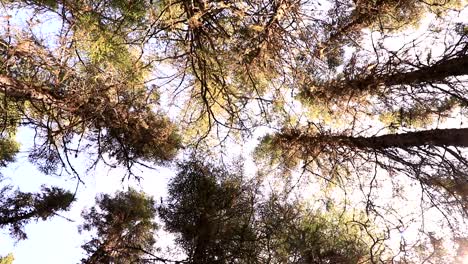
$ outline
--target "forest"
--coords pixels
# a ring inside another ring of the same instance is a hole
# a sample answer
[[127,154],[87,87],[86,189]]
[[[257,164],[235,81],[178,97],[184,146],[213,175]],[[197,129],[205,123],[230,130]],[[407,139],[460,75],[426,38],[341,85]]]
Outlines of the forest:
[[[28,227],[63,217],[84,198],[79,191],[92,183],[94,175],[106,172],[121,181],[115,193],[97,193],[93,205],[80,208],[81,218],[68,220],[86,240],[81,246],[81,259],[70,259],[69,263],[98,264],[160,263],[165,264],[281,264],[371,264],[468,263],[468,21],[468,0],[72,0],[0,0],[0,230],[18,244],[28,240]],[[42,174],[55,177],[53,182],[43,182],[40,191],[25,191],[14,175],[5,173],[21,162],[31,164]],[[157,187],[137,183],[158,176],[160,167],[174,172],[163,188],[168,192],[158,197],[146,192]],[[0,264],[15,264],[15,254],[0,256]],[[56,181],[73,182],[76,188],[65,188]]]

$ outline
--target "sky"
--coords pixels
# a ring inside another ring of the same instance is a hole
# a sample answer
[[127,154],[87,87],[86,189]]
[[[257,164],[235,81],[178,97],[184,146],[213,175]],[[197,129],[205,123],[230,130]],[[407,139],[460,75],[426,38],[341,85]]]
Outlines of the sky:
[[[102,165],[90,172],[86,172],[86,157],[82,156],[74,162],[76,168],[86,184],[78,187],[77,200],[72,207],[71,211],[62,213],[62,217],[55,217],[48,221],[39,221],[35,223],[31,223],[26,226],[27,240],[16,242],[9,237],[8,230],[0,230],[0,255],[15,254],[15,264],[44,263],[52,264],[77,263],[83,256],[83,252],[80,247],[90,235],[78,234],[78,226],[81,222],[81,209],[94,205],[94,199],[98,193],[112,193],[118,190],[126,189],[130,186],[140,189],[155,197],[158,202],[160,197],[165,197],[167,183],[174,175],[174,171],[169,168],[158,168],[154,170],[144,169],[139,175],[145,175],[139,183],[132,180],[120,181],[126,172],[118,169],[110,170]],[[23,191],[38,192],[42,184],[58,186],[73,191],[76,186],[76,180],[66,175],[61,177],[49,176],[40,173],[27,159],[27,150],[32,146],[33,132],[29,129],[21,128],[17,136],[22,145],[21,152],[15,163],[0,171],[6,179],[2,184],[10,183]],[[57,29],[57,25],[51,20],[39,29],[46,34]],[[24,17],[20,14],[14,14],[15,19],[20,20]],[[455,122],[451,128],[460,126]],[[233,152],[242,152],[242,149],[238,149]],[[395,45],[400,41],[395,40]]]
[[[32,222],[26,226],[27,240],[16,242],[9,237],[8,230],[0,229],[0,255],[15,254],[15,264],[42,263],[54,264],[71,263],[77,263],[83,255],[81,246],[90,235],[78,234],[78,226],[81,222],[80,214],[83,208],[92,206],[97,193],[113,193],[118,190],[124,190],[130,186],[142,190],[154,196],[157,201],[166,195],[166,187],[168,180],[175,175],[169,168],[159,168],[155,170],[145,170],[141,174],[146,176],[139,183],[134,180],[120,181],[126,172],[117,169],[111,170],[100,165],[95,171],[87,173],[84,159],[73,162],[86,184],[79,186],[76,201],[69,212],[60,213],[64,218],[57,216],[47,221]],[[41,185],[56,186],[62,187],[73,192],[76,187],[76,180],[66,175],[59,177],[45,175],[37,170],[27,159],[26,152],[32,145],[33,131],[29,129],[21,128],[17,136],[22,145],[21,152],[18,156],[17,161],[0,171],[6,179],[1,185],[9,183],[20,188],[24,192],[34,192],[39,191]],[[66,219],[74,220],[73,223]]]
[[[48,221],[40,221],[26,225],[25,230],[28,236],[28,240],[16,241],[10,238],[8,230],[0,229],[0,256],[13,252],[15,259],[14,264],[39,263],[77,263],[81,258],[83,254],[80,247],[86,239],[86,235],[79,235],[77,228],[80,222],[81,209],[93,205],[96,194],[103,192],[111,193],[129,184],[121,184],[119,175],[124,172],[115,170],[109,173],[108,169],[101,167],[90,173],[86,172],[85,160],[78,160],[74,163],[81,176],[85,179],[86,185],[80,185],[78,189],[77,200],[72,207],[71,211],[62,213],[63,217],[55,217]],[[76,189],[76,180],[66,175],[61,177],[45,175],[37,170],[35,166],[28,161],[27,154],[33,143],[33,131],[23,127],[18,130],[17,138],[21,145],[21,150],[17,157],[17,161],[0,171],[5,179],[0,185],[10,184],[25,192],[38,192],[43,184],[50,186],[58,186],[71,191]],[[52,19],[35,29],[44,35],[51,34],[61,25]],[[166,172],[153,172],[156,177],[144,181],[145,184],[157,186],[152,190],[159,192],[158,186],[164,186],[160,181],[164,180],[163,174],[169,174]],[[27,12],[10,12],[11,18],[11,24],[25,25]],[[66,219],[74,220],[73,223]],[[4,19],[6,15],[0,18]]]
[[[77,199],[72,205],[71,210],[59,214],[64,217],[56,216],[46,221],[31,222],[24,228],[29,238],[21,241],[12,240],[7,229],[0,229],[0,256],[4,256],[12,252],[15,258],[14,264],[46,263],[51,264],[78,263],[83,256],[84,252],[81,247],[91,235],[87,234],[79,234],[78,229],[82,219],[80,214],[84,208],[88,208],[94,205],[96,195],[103,193],[111,194],[119,190],[125,190],[131,187],[153,196],[158,204],[161,197],[166,197],[167,190],[166,185],[175,174],[173,169],[166,167],[158,167],[153,170],[144,168],[135,171],[138,176],[143,176],[140,181],[126,178],[122,180],[126,174],[124,168],[110,169],[101,163],[95,170],[87,171],[89,161],[86,160],[86,155],[80,155],[77,160],[71,161],[85,184],[80,184],[76,195]],[[20,153],[16,157],[16,162],[0,170],[5,180],[0,183],[0,187],[9,184],[13,185],[23,192],[39,192],[42,185],[57,186],[73,192],[76,188],[77,183],[76,179],[66,174],[60,177],[44,175],[34,165],[29,162],[27,155],[28,151],[33,145],[34,131],[25,127],[20,127],[16,136],[21,145]],[[60,29],[60,23],[52,17],[43,17],[43,21],[34,30],[36,34],[44,36],[52,35]],[[31,12],[24,11],[18,12],[9,10],[11,24],[26,26],[26,21]],[[171,243],[172,237],[162,231],[156,245],[163,248]],[[242,148],[232,148],[237,151],[242,152]],[[8,16],[0,16],[0,21]],[[0,11],[7,12],[0,7]]]

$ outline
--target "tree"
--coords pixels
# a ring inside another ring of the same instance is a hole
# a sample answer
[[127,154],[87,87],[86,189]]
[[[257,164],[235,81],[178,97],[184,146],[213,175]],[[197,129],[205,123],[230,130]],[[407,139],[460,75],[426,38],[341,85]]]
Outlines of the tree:
[[11,254],[8,254],[8,255],[4,257],[0,257],[0,264],[13,264],[14,258],[13,254],[9,253]]
[[[305,90],[303,96],[313,98],[315,97],[322,98],[326,101],[337,101],[354,97],[358,98],[368,94],[373,95],[392,96],[392,90],[390,87],[396,86],[396,88],[406,86],[415,87],[414,92],[418,93],[418,86],[433,85],[434,90],[439,89],[440,93],[453,97],[463,103],[466,103],[466,99],[463,95],[462,91],[452,90],[451,87],[445,90],[434,85],[456,83],[448,81],[449,79],[467,75],[468,55],[465,48],[453,55],[445,57],[428,65],[420,65],[416,70],[405,71],[405,69],[396,69],[387,64],[378,68],[373,68],[372,72],[359,72],[359,69],[349,73],[341,79],[329,81],[323,84],[319,83],[312,87],[311,91]],[[400,63],[397,67],[404,67],[404,63]],[[391,73],[386,72],[390,68]]]
[[[108,73],[104,79],[133,80],[153,67],[161,67],[162,63],[171,63],[171,69],[177,72],[170,76],[155,76],[162,82],[176,85],[172,91],[179,99],[188,96],[183,108],[185,129],[189,129],[198,138],[206,137],[215,125],[220,130],[245,131],[255,121],[248,112],[247,104],[252,101],[264,104],[272,101],[264,98],[268,82],[284,70],[276,61],[286,60],[281,55],[284,46],[293,46],[286,37],[295,29],[291,26],[300,10],[300,3],[296,1],[246,1],[227,4],[223,1],[213,1],[209,4],[199,1],[116,1],[108,0],[99,4],[77,3],[66,1],[11,1],[11,7],[31,8],[40,13],[55,15],[61,21],[64,29],[59,37],[66,54],[58,60],[94,66],[100,71],[118,71],[110,77]],[[95,96],[103,91],[99,90]]]
[[[454,218],[465,220],[467,208],[467,186],[466,128],[439,129],[439,121],[456,111],[466,117],[467,34],[464,26],[456,17],[461,1],[418,0],[302,1],[293,0],[205,1],[128,0],[74,1],[11,0],[2,2],[5,12],[24,12],[23,25],[8,16],[0,18],[0,93],[1,105],[0,166],[11,163],[19,149],[14,137],[16,130],[27,126],[36,132],[34,146],[27,154],[46,173],[54,173],[61,167],[78,176],[72,165],[73,157],[88,150],[93,167],[100,161],[111,166],[122,165],[131,173],[134,165],[166,165],[179,154],[201,154],[205,161],[229,151],[228,144],[245,144],[245,136],[271,133],[263,138],[257,152],[280,162],[279,185],[287,185],[292,188],[280,196],[267,188],[269,178],[277,176],[271,168],[263,175],[248,179],[237,165],[225,168],[197,159],[179,164],[178,173],[169,186],[169,197],[159,211],[167,231],[177,235],[176,243],[184,250],[189,263],[266,263],[383,262],[391,231],[403,232],[404,221],[393,206],[379,206],[382,199],[400,202],[404,196],[400,188],[413,187],[421,194],[421,210],[435,208],[445,216],[452,232],[461,237],[463,229]],[[178,262],[155,256],[153,234],[156,230],[154,204],[150,197],[131,190],[98,198],[97,205],[85,214],[84,230],[97,230],[98,235],[83,246],[89,256],[82,262]],[[300,177],[313,181],[312,175],[328,183],[320,192],[324,199],[328,191],[340,188],[347,191],[341,201],[345,209],[365,212],[368,218],[374,217],[383,237],[364,239],[369,225],[328,215],[329,208],[312,209],[291,197],[290,191],[300,196],[299,185],[290,183],[300,169]],[[421,248],[440,256],[439,237],[421,228]],[[411,262],[417,249],[402,239],[399,253],[391,260]],[[38,29],[49,16],[60,25],[53,34],[43,35]],[[418,37],[412,34],[428,12],[438,16]],[[177,111],[166,114],[165,104],[173,104]],[[392,198],[384,197],[384,190],[390,190]]]
[[[202,163],[196,159],[179,164],[179,174],[170,182],[169,198],[159,209],[159,214],[169,232],[177,235],[176,243],[185,251],[186,259],[176,260],[155,255],[154,236],[157,229],[154,202],[150,197],[132,190],[117,193],[113,196],[103,195],[97,199],[97,206],[83,213],[86,222],[81,228],[86,231],[97,230],[97,235],[82,247],[89,255],[81,263],[299,263],[324,263],[332,261],[336,263],[355,263],[359,261],[366,263],[373,259],[378,259],[382,253],[377,249],[369,249],[371,240],[365,236],[373,233],[369,229],[365,235],[362,228],[370,228],[369,220],[360,222],[358,217],[331,211],[326,213],[320,212],[298,201],[288,201],[284,194],[274,193],[267,195],[264,200],[251,183],[246,182],[239,171],[240,167],[234,167],[229,171]],[[380,244],[379,239],[374,245]]]
[[179,235],[177,241],[184,250],[188,258],[188,263],[257,263],[256,235],[252,225],[255,215],[254,206],[256,198],[253,187],[245,183],[240,168],[233,168],[229,171],[196,160],[192,160],[185,163],[179,164],[177,176],[169,183],[169,198],[165,205],[159,210],[167,230]]
[[159,33],[165,46],[171,51],[169,55],[165,52],[160,55],[162,61],[170,62],[177,72],[171,76],[177,83],[171,94],[178,95],[173,101],[177,101],[185,93],[188,97],[182,109],[183,125],[186,130],[190,145],[198,145],[200,139],[208,137],[213,129],[214,135],[246,132],[260,121],[250,112],[249,103],[257,103],[261,109],[259,115],[267,119],[268,113],[265,106],[274,102],[266,95],[268,91],[269,81],[279,77],[284,70],[282,66],[289,58],[282,55],[285,50],[292,49],[296,45],[288,40],[288,36],[296,31],[293,25],[298,19],[298,14],[301,10],[301,3],[297,1],[275,1],[241,1],[230,3],[223,1],[212,1],[208,4],[203,1],[183,1],[179,2],[161,1],[160,15],[161,19],[160,25],[162,29]]
[[[147,65],[140,61],[137,54],[127,45],[120,43],[112,45],[101,39],[105,48],[102,52],[95,51],[104,49],[100,46],[92,46],[85,50],[80,41],[73,42],[75,37],[84,32],[93,36],[107,36],[110,29],[95,28],[97,21],[85,21],[86,15],[74,18],[73,13],[78,6],[61,6],[65,13],[70,12],[71,17],[63,17],[64,26],[72,27],[76,22],[76,30],[72,38],[64,33],[61,44],[65,52],[57,53],[50,43],[45,42],[32,31],[14,34],[9,31],[1,33],[0,58],[2,65],[0,69],[0,86],[6,99],[19,106],[20,121],[19,125],[26,125],[36,130],[38,140],[31,152],[31,157],[45,173],[53,173],[58,166],[67,167],[73,171],[70,157],[76,155],[84,149],[81,144],[72,143],[84,138],[93,144],[96,151],[96,162],[109,156],[129,169],[136,163],[143,161],[162,163],[172,159],[181,144],[174,124],[161,112],[157,110],[158,98],[156,91],[146,84],[145,76],[148,72]],[[60,6],[56,3],[46,2],[31,2],[27,6],[38,8],[39,13]],[[69,47],[72,42],[79,46]],[[99,43],[99,39],[93,40]],[[110,39],[114,40],[111,34]]]
[[148,258],[151,258],[155,241],[154,234],[158,227],[155,221],[156,208],[153,199],[145,194],[132,189],[125,192],[118,192],[113,196],[105,194],[96,199],[96,205],[87,211],[83,212],[84,223],[80,228],[80,230],[97,232],[96,236],[82,246],[88,256],[81,262],[90,264],[99,263],[151,263]]
[[27,236],[23,229],[26,224],[33,220],[45,220],[55,215],[59,212],[68,210],[71,204],[75,199],[73,194],[67,191],[57,187],[50,187],[42,186],[41,193],[27,193],[17,190],[11,193],[12,186],[6,185],[0,191],[0,227],[4,228],[9,227],[11,236],[15,237],[17,239],[26,239]]
[[[347,61],[342,63],[342,70],[334,74],[317,73],[297,83],[300,91],[297,96],[305,106],[313,108],[324,104],[329,111],[342,112],[366,113],[370,115],[380,116],[382,120],[392,120],[386,124],[392,128],[404,126],[414,127],[413,124],[431,124],[439,118],[444,118],[459,107],[463,108],[466,103],[466,81],[463,76],[467,75],[466,69],[467,57],[466,34],[460,31],[458,25],[447,25],[447,27],[441,27],[435,32],[429,32],[423,37],[417,38],[401,44],[398,48],[387,48],[382,44],[386,41],[385,37],[371,42],[374,47],[374,51],[357,51]],[[362,121],[365,117],[355,115],[350,117]],[[447,38],[444,43],[441,39],[442,31]],[[433,43],[431,47],[425,46],[425,40]],[[339,111],[332,110],[333,107]]]
[[[460,129],[437,129],[367,137],[355,136],[320,134],[312,134],[306,131],[296,130],[290,130],[270,136],[266,136],[263,140],[263,148],[259,148],[257,152],[277,157],[286,164],[293,166],[298,164],[298,159],[304,160],[304,167],[313,170],[325,169],[321,172],[327,172],[331,174],[335,167],[345,167],[345,171],[356,170],[364,170],[374,164],[390,172],[398,172],[406,175],[411,179],[415,180],[423,186],[422,190],[429,198],[430,203],[441,209],[456,208],[462,215],[466,215],[468,211],[466,198],[468,182],[466,176],[467,160],[460,148],[467,148],[468,129],[462,128]],[[441,197],[434,195],[433,191],[446,194]],[[363,163],[363,168],[359,168],[359,163]],[[351,177],[345,173],[343,177]],[[368,201],[371,206],[373,201]]]
[[384,34],[392,33],[396,31],[400,31],[409,27],[417,27],[424,16],[428,13],[435,13],[439,18],[452,9],[460,9],[462,4],[459,0],[444,1],[438,0],[424,1],[412,0],[406,1],[384,0],[371,1],[367,0],[361,0],[359,1],[335,1],[327,14],[330,17],[321,23],[324,30],[324,40],[318,44],[317,53],[322,60],[325,56],[329,61],[334,59],[333,56],[343,56],[342,51],[343,46],[348,45],[359,47],[362,37],[362,31],[367,28],[378,31]]
[[362,233],[357,219],[345,219],[342,214],[316,212],[298,201],[288,201],[287,194],[274,192],[262,195],[250,184],[244,180],[238,168],[222,169],[195,159],[179,165],[179,172],[169,185],[169,199],[159,211],[168,231],[178,234],[177,241],[187,255],[187,263],[344,263],[366,263],[373,259],[377,260],[380,255],[377,251],[370,253],[367,235]]
[[371,239],[368,235],[377,235],[372,233],[364,234],[363,229],[370,223],[356,218],[352,218],[344,212],[322,212],[311,209],[306,204],[296,200],[290,201],[285,201],[283,194],[274,194],[258,205],[258,217],[260,238],[257,242],[263,251],[260,257],[260,263],[338,263],[342,264],[361,263],[372,263],[378,260],[384,260],[378,249],[379,240],[372,247]]

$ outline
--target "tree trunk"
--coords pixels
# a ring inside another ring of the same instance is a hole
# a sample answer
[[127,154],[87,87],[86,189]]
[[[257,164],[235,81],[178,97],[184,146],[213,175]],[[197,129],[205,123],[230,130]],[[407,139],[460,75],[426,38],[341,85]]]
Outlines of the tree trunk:
[[301,133],[297,131],[291,131],[278,135],[276,143],[286,146],[293,144],[299,144],[305,147],[313,146],[314,148],[328,146],[341,146],[360,149],[373,149],[404,148],[426,146],[434,146],[441,147],[445,146],[464,147],[468,147],[468,128],[462,128],[460,129],[437,129],[414,132],[410,132],[399,134],[389,134],[380,136],[366,137],[332,136],[309,135]]
[[411,132],[400,134],[390,134],[372,137],[347,137],[351,145],[360,148],[384,149],[389,148],[403,148],[425,146],[435,146],[440,147],[445,146],[468,147],[468,128],[463,128],[459,129],[441,129],[427,130],[415,132]]
[[200,217],[197,222],[197,230],[198,230],[194,245],[195,247],[193,257],[193,263],[197,263],[202,264],[209,263],[209,259],[207,256],[207,247],[209,243],[210,226],[207,215],[204,212]]
[[355,94],[359,94],[365,92],[375,93],[382,86],[388,87],[398,85],[410,85],[436,83],[441,83],[450,77],[468,75],[468,54],[464,54],[459,57],[439,61],[433,65],[424,67],[417,70],[386,75],[370,75],[362,78],[351,80],[346,80],[332,81],[320,87],[316,91],[312,91],[312,94],[306,93],[310,96],[323,94],[332,99]]
[[383,84],[388,86],[397,85],[407,85],[425,83],[431,83],[440,82],[449,77],[453,77],[457,76],[468,75],[468,55],[465,54],[461,56],[451,59],[441,61],[432,66],[424,67],[418,70],[413,71],[404,73],[400,73],[388,76],[384,80]]

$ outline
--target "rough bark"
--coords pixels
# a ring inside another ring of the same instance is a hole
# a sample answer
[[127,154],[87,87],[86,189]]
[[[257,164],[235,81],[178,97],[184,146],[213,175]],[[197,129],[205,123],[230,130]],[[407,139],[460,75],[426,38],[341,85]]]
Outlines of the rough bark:
[[468,128],[462,128],[460,129],[437,129],[412,132],[401,134],[390,134],[373,137],[348,137],[349,141],[351,145],[360,148],[386,149],[387,148],[403,148],[425,146],[435,146],[440,147],[445,146],[468,147]]
[[316,88],[311,94],[306,92],[306,96],[324,96],[335,99],[345,96],[361,94],[367,92],[374,93],[383,87],[387,87],[399,85],[410,85],[433,84],[442,83],[451,77],[455,77],[459,76],[468,75],[468,54],[462,54],[461,56],[440,61],[432,65],[420,68],[416,70],[384,75],[372,75],[370,74],[362,78],[358,78],[350,80],[344,80],[332,81]]
[[437,129],[403,133],[401,134],[389,134],[380,136],[366,137],[334,136],[326,136],[302,134],[297,131],[290,131],[278,135],[278,143],[283,144],[299,144],[305,147],[310,145],[315,147],[320,146],[341,146],[360,149],[376,149],[374,150],[393,148],[405,148],[425,146],[431,146],[442,147],[446,146],[463,147],[468,147],[468,128],[461,128],[459,129]]
[[418,70],[390,75],[383,78],[383,84],[387,86],[396,85],[407,85],[425,83],[431,83],[443,81],[447,78],[457,76],[468,75],[468,54],[461,55],[463,56],[441,61],[431,66],[424,67]]

